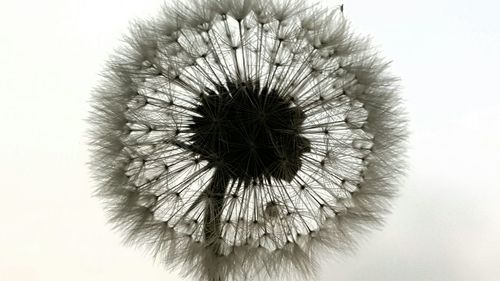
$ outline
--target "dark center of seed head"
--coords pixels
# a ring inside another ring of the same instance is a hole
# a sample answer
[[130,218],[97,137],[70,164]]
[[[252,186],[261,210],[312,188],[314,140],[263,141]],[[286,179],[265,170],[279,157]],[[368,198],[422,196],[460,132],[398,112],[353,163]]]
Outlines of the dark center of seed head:
[[229,82],[226,86],[219,85],[216,90],[206,90],[200,97],[200,104],[195,110],[198,116],[193,116],[190,131],[192,132],[190,149],[211,165],[217,168],[224,168],[231,178],[247,181],[259,179],[268,181],[273,178],[291,181],[301,167],[301,156],[306,152],[310,152],[310,142],[300,134],[305,115],[299,107],[293,106],[291,102],[283,97],[276,91],[267,87],[262,87],[256,82],[237,85]]

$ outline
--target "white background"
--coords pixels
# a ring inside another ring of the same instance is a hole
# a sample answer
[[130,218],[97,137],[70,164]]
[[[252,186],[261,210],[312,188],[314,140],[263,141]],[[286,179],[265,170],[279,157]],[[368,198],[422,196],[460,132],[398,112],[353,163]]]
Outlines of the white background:
[[[402,77],[403,95],[411,121],[409,174],[385,227],[366,236],[356,254],[350,257],[340,256],[322,263],[319,280],[416,281],[426,280],[483,281],[500,280],[500,97],[499,89],[500,43],[500,4],[493,0],[461,1],[429,0],[409,1],[387,0],[369,1],[353,0],[345,2],[345,13],[357,31],[372,36],[384,55],[394,61],[392,70]],[[2,1],[0,8],[0,279],[5,281],[110,280],[132,281],[181,280],[177,274],[168,272],[139,250],[122,246],[119,235],[106,224],[101,206],[91,195],[94,186],[87,168],[88,155],[85,135],[89,95],[108,56],[118,44],[131,19],[154,14],[163,1],[88,0]]]

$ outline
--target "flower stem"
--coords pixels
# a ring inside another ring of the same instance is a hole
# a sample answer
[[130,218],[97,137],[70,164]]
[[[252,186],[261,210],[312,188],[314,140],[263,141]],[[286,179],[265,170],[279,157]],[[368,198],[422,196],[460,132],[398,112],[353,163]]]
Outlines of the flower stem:
[[224,205],[225,194],[230,178],[227,173],[220,168],[216,168],[210,183],[205,190],[205,193],[207,197],[207,203],[205,208],[204,223],[204,232],[205,240],[216,256],[221,255],[221,251],[220,246],[222,233],[221,218]]

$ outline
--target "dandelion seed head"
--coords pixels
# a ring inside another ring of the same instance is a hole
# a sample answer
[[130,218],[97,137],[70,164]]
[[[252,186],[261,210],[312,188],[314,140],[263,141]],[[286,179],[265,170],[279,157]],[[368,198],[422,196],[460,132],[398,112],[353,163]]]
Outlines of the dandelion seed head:
[[144,246],[160,261],[170,268],[182,268],[186,274],[204,280],[254,280],[267,277],[308,278],[313,274],[320,253],[329,250],[336,253],[351,251],[356,245],[356,234],[380,225],[389,209],[404,167],[405,117],[399,103],[397,79],[388,73],[388,64],[373,51],[367,39],[354,35],[340,9],[328,9],[296,0],[189,0],[166,5],[157,19],[135,23],[125,45],[110,61],[103,82],[94,95],[93,102],[91,138],[93,155],[91,166],[99,183],[96,194],[103,199],[113,224],[124,232],[127,243]]

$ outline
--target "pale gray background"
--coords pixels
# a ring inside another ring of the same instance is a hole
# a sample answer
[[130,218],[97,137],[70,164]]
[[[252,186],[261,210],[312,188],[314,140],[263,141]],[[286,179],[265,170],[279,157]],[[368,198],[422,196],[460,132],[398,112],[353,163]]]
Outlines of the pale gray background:
[[[499,93],[500,39],[500,4],[496,1],[423,0],[415,1],[382,0],[374,1],[345,1],[345,12],[358,32],[372,35],[384,54],[393,61],[393,71],[402,77],[403,93],[411,120],[410,161],[409,174],[385,228],[365,236],[356,255],[325,261],[320,269],[320,280],[415,281],[425,280],[480,281],[500,280],[500,97]],[[86,127],[89,93],[98,80],[98,73],[126,30],[130,19],[154,13],[163,0],[97,0],[1,1],[0,9],[0,279],[9,281],[108,280],[134,281],[181,280],[176,274],[167,272],[139,250],[121,246],[119,236],[106,224],[100,203],[90,196],[93,187],[86,165],[88,154],[83,135]]]

